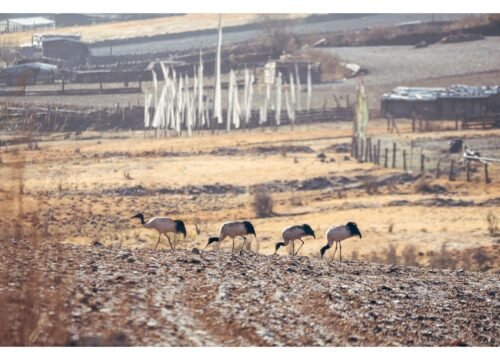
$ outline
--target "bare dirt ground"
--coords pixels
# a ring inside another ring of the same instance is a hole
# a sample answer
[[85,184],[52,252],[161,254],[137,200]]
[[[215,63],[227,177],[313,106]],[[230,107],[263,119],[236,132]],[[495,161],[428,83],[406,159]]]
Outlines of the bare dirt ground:
[[[491,166],[492,182],[437,179],[351,160],[348,151],[351,123],[326,123],[282,128],[165,139],[147,138],[144,133],[84,133],[67,139],[63,133],[42,137],[30,148],[25,144],[5,146],[0,152],[0,175],[1,237],[4,245],[0,249],[0,323],[0,345],[35,345],[296,346],[457,345],[497,346],[500,328],[498,302],[500,257],[498,218],[500,203],[500,168]],[[208,236],[216,234],[222,221],[250,219],[258,232],[241,257],[230,255],[230,240],[204,251]],[[143,211],[146,217],[167,216],[185,220],[188,232],[187,240],[176,238],[176,253],[169,252],[165,237],[154,252],[157,235],[129,217]],[[343,242],[343,261],[329,262],[332,250],[322,262],[318,257],[328,226],[356,220],[364,236]],[[283,226],[310,223],[318,236],[307,239],[298,257],[290,258],[287,248],[272,256]],[[254,194],[259,191],[272,198],[273,205],[266,215],[256,216]],[[500,136],[499,130],[472,130],[459,132],[465,137]],[[386,121],[372,121],[369,128],[370,134],[384,134]],[[439,192],[419,190],[422,180],[430,190],[439,185]],[[400,126],[405,135],[411,124]],[[441,137],[454,132],[443,131]]]
[[[84,345],[212,346],[498,346],[500,305],[499,298],[499,275],[371,264],[357,261],[327,262],[305,257],[289,258],[245,253],[241,256],[233,256],[223,251],[153,251],[149,249],[120,249],[115,247],[58,245],[33,246],[20,243],[12,243],[18,254],[30,252],[23,264],[32,264],[37,270],[36,280],[29,266],[23,266],[2,255],[0,267],[3,273],[9,265],[8,283],[0,283],[3,319],[9,327],[0,331],[4,336],[7,329],[13,339],[19,338],[23,323],[15,321],[15,310],[22,311],[23,301],[34,297],[35,306],[30,312],[43,319],[25,330],[29,345]],[[57,329],[58,337],[52,337]]]

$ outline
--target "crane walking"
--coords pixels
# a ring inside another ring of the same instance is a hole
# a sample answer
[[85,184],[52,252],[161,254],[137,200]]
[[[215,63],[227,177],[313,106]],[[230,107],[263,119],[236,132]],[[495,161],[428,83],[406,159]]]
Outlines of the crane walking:
[[[307,224],[301,225],[294,225],[283,229],[282,234],[282,239],[285,241],[276,243],[275,248],[275,255],[281,246],[288,246],[291,241],[292,243],[292,256],[297,255],[300,249],[304,244],[302,238],[307,236],[311,236],[315,239],[315,234],[312,228]],[[295,254],[294,247],[294,241],[298,239],[302,243],[298,249]]]
[[233,239],[232,255],[234,251],[234,243],[235,237],[241,236],[244,240],[244,241],[240,250],[240,255],[242,254],[245,243],[247,239],[246,236],[252,234],[256,237],[255,229],[252,224],[248,221],[243,221],[239,222],[231,222],[225,223],[221,226],[218,237],[209,237],[206,247],[215,242],[219,242],[223,240],[227,237],[229,237]]
[[345,225],[335,225],[329,228],[326,233],[327,243],[324,247],[321,248],[320,253],[322,259],[324,254],[328,249],[332,247],[334,242],[336,246],[332,259],[333,262],[335,254],[337,250],[337,245],[340,245],[340,261],[342,261],[341,252],[341,241],[354,236],[359,236],[361,239],[362,237],[361,233],[357,226],[355,222],[349,222]]
[[175,234],[180,233],[186,238],[186,230],[184,222],[180,220],[173,220],[169,218],[163,217],[154,217],[147,222],[144,221],[144,216],[141,212],[131,217],[140,219],[142,226],[149,229],[153,229],[157,230],[159,234],[158,241],[154,249],[155,251],[161,239],[161,234],[165,234],[171,247],[172,251],[175,250],[167,233],[173,233],[175,238]]

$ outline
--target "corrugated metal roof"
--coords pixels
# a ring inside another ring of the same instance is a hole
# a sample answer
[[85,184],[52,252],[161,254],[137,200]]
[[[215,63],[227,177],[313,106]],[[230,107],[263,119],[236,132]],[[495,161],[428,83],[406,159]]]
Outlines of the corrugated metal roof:
[[435,100],[439,98],[487,98],[493,95],[500,94],[500,86],[479,86],[457,85],[453,85],[447,88],[434,88],[412,87],[397,87],[390,92],[383,95],[383,99],[417,101],[428,101]]
[[43,25],[51,25],[56,23],[54,21],[47,18],[41,17],[29,17],[27,18],[18,18],[8,19],[9,23],[22,25],[22,26]]

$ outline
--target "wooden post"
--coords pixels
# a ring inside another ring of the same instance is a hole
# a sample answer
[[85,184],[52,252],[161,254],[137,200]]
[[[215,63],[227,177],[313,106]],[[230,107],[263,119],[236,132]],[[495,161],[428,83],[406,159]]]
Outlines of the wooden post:
[[470,182],[470,161],[466,161],[466,176],[467,182]]
[[378,164],[377,161],[377,145],[375,144],[372,145],[372,150],[373,158],[371,160],[374,164]]
[[364,141],[365,143],[364,139],[360,139],[360,152],[358,157],[358,161],[363,162],[364,148]]
[[380,165],[380,153],[381,145],[381,141],[379,138],[377,141],[377,164]]
[[393,143],[393,147],[392,162],[392,168],[395,168],[396,166],[396,157],[397,145],[394,141]]
[[63,76],[62,81],[62,87],[61,92],[64,93],[65,87],[65,79]]
[[367,162],[371,162],[372,158],[372,156],[371,149],[372,151],[371,142],[371,138],[367,138],[366,141],[366,148],[365,161]]
[[384,167],[387,168],[388,166],[388,148],[385,148],[385,158]]
[[356,135],[352,137],[351,150],[351,157],[357,158],[357,153],[358,147]]
[[421,154],[421,164],[420,169],[422,174],[424,173],[425,169],[425,155],[423,154]]
[[458,116],[455,120],[455,130],[458,130],[458,121],[459,123]]
[[438,178],[439,180],[440,176],[440,165],[441,159],[438,159],[436,167],[436,178]]
[[403,152],[403,167],[404,171],[407,171],[407,167],[406,154],[407,156],[406,152],[406,149],[404,149]]
[[450,165],[449,180],[449,181],[453,181],[455,180],[454,171],[454,166],[455,160],[452,160]]
[[416,128],[416,116],[413,112],[412,117],[412,132],[415,132]]
[[485,183],[487,184],[491,182],[491,180],[488,175],[488,164],[486,161],[484,164]]

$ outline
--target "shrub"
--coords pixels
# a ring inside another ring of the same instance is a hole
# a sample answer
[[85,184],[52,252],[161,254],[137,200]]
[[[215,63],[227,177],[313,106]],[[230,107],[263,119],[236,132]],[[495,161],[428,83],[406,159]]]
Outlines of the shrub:
[[483,248],[478,248],[480,249],[476,249],[472,255],[472,259],[474,260],[478,267],[479,271],[486,271],[490,269],[491,268],[490,264],[489,264],[492,259],[485,251]]
[[498,219],[491,210],[490,210],[487,216],[488,228],[489,233],[491,236],[495,236],[498,232],[499,231],[498,226]]
[[413,245],[406,245],[403,250],[402,253],[402,257],[404,265],[411,266],[418,266],[419,264],[418,260],[417,259],[417,251],[415,246]]
[[397,265],[399,260],[397,255],[396,248],[395,246],[391,244],[388,248],[385,255],[386,257],[386,263],[388,264],[392,264]]
[[274,214],[273,211],[273,207],[274,203],[272,197],[267,193],[262,190],[258,190],[254,195],[252,204],[254,210],[257,217],[268,217]]
[[451,253],[447,250],[446,245],[447,244],[443,244],[439,253],[432,253],[432,254],[429,261],[429,265],[432,267],[443,269],[455,269],[457,262],[457,260],[452,257]]

